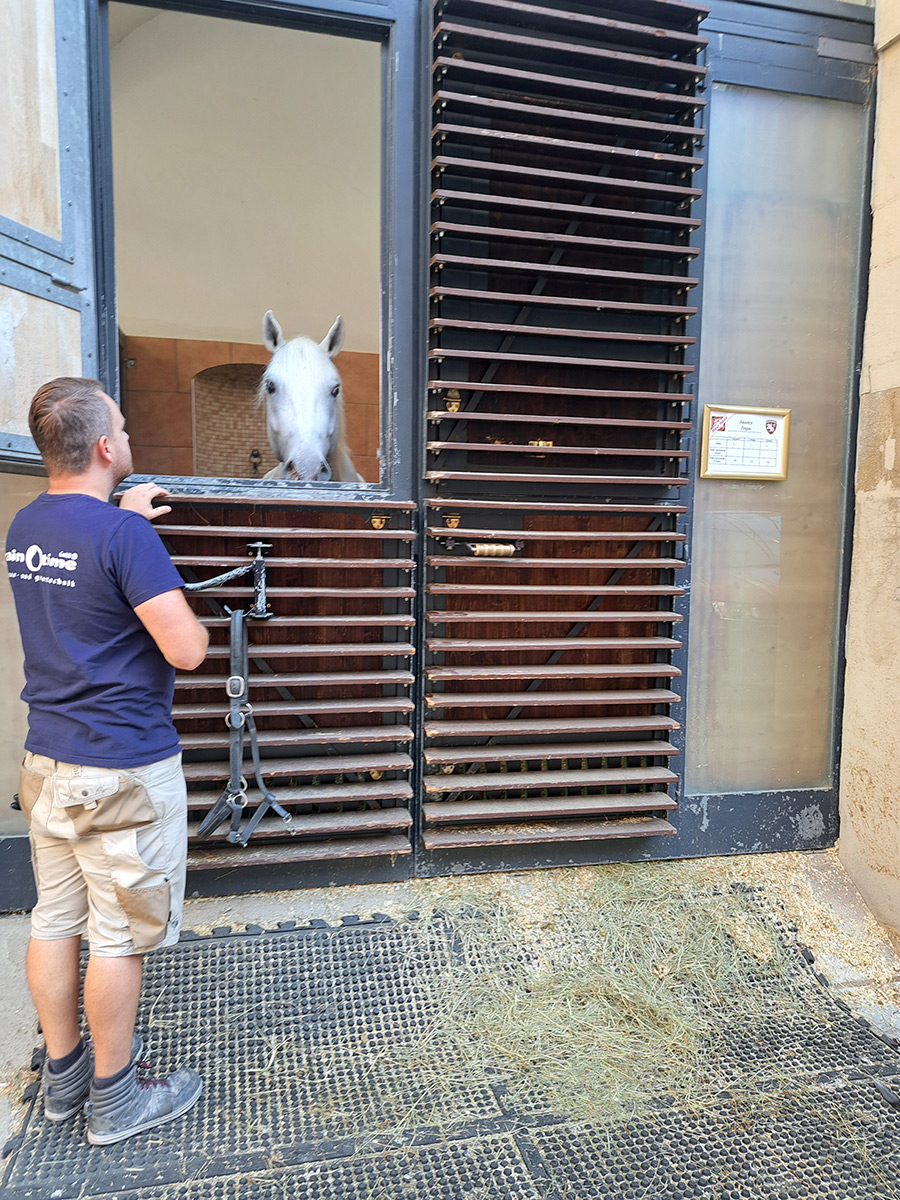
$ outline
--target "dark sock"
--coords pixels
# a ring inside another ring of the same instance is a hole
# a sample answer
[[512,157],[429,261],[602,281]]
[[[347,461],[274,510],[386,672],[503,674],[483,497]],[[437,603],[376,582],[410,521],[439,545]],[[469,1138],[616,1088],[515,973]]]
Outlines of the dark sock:
[[130,1063],[125,1067],[110,1077],[99,1077],[95,1075],[93,1081],[94,1088],[101,1090],[111,1086],[125,1078],[125,1077],[131,1069],[134,1064]]
[[58,1074],[64,1072],[76,1062],[85,1051],[85,1043],[83,1037],[71,1052],[64,1056],[55,1059],[51,1057],[48,1058],[48,1069],[51,1074]]

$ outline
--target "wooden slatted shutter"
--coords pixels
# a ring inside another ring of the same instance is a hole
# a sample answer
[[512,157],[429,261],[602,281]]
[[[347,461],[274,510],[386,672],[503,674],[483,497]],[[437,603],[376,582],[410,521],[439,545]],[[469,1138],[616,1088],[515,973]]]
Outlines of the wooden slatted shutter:
[[[209,579],[246,561],[248,544],[261,539],[271,544],[266,563],[271,618],[249,621],[249,697],[259,734],[263,776],[275,796],[294,816],[291,831],[276,816],[264,817],[247,849],[227,845],[227,824],[206,840],[196,838],[197,826],[222,791],[229,774],[226,681],[229,670],[227,605],[249,609],[253,596],[246,579],[192,597],[192,603],[211,633],[211,651],[199,672],[177,677],[174,714],[185,752],[188,787],[192,870],[220,871],[238,866],[273,866],[355,858],[401,858],[410,854],[413,645],[415,578],[413,504],[401,502],[315,501],[239,507],[220,500],[175,503],[173,514],[157,527],[185,578]],[[258,800],[248,742],[245,738],[245,770],[251,802]]]
[[687,481],[682,435],[689,427],[686,351],[692,269],[699,125],[703,6],[676,0],[640,0],[589,6],[560,0],[440,0],[435,9],[429,377],[426,723],[423,839],[426,850],[457,853],[466,846],[549,843],[670,833],[673,719],[677,573],[683,563],[684,509],[676,494]]

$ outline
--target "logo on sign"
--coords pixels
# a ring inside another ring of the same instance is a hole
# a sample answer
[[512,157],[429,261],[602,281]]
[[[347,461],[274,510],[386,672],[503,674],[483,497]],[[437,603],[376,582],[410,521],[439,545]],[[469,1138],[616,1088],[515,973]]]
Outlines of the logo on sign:
[[711,421],[711,431],[714,433],[722,432],[725,430],[727,422],[727,416],[723,415],[713,415]]
[[765,423],[766,430],[769,435],[773,435],[775,433],[777,426],[777,422],[774,420],[767,420]]

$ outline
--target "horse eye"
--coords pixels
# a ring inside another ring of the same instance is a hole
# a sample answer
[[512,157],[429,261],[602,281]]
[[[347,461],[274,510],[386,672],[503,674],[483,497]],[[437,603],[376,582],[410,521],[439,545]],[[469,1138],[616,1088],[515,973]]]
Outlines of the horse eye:
[[276,390],[276,386],[273,380],[266,380],[266,390],[269,395],[273,394]]
[[340,393],[341,389],[340,384],[336,384],[331,391],[331,395],[336,399]]

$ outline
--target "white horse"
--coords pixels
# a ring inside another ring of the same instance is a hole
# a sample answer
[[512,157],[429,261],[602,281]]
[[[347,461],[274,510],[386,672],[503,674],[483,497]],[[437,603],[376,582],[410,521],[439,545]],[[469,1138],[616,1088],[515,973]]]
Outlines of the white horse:
[[261,382],[258,398],[266,407],[269,444],[279,464],[264,478],[315,481],[364,482],[353,465],[345,439],[345,413],[340,378],[332,360],[341,349],[344,339],[344,322],[339,315],[321,344],[303,336],[285,342],[281,327],[270,309],[264,316],[262,326],[263,341],[272,356]]

